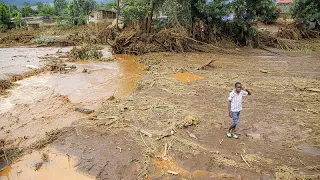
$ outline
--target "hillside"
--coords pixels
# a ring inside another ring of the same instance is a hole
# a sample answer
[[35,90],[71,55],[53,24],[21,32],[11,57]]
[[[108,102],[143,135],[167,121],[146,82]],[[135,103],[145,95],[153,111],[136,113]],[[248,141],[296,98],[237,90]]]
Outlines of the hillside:
[[[24,2],[28,2],[32,5],[35,5],[37,1],[38,2],[49,3],[53,2],[53,0],[0,0],[0,2],[3,2],[7,4],[16,5],[19,7],[23,7]],[[103,2],[104,3],[112,1],[113,0],[98,0],[96,1],[100,3],[101,2]]]

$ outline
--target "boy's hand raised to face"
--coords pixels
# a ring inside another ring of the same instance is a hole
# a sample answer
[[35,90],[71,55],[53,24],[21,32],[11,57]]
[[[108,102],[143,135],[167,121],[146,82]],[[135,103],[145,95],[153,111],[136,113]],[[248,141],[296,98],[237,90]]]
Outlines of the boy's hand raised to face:
[[251,93],[252,95],[251,90],[244,88],[242,89],[247,92],[248,92],[248,95],[251,95]]

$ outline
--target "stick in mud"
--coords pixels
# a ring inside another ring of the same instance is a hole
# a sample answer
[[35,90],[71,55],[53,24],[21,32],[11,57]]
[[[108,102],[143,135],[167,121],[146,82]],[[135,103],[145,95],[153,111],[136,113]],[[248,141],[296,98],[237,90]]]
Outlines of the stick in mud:
[[145,145],[148,149],[152,150],[146,143],[143,138],[142,135],[141,131],[140,134],[140,136]]
[[219,141],[220,146],[224,140],[225,139],[223,139]]
[[9,164],[9,162],[6,155],[4,148],[3,150],[5,159],[7,164]]
[[241,155],[242,160],[246,163],[248,167],[250,167],[249,163],[246,161],[242,154]]

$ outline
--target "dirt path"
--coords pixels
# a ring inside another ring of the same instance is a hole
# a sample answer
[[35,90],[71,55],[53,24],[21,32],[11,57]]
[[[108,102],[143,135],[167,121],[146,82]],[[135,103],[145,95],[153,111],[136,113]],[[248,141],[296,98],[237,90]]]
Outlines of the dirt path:
[[[315,179],[319,178],[320,146],[319,136],[320,128],[318,120],[319,112],[320,66],[318,54],[308,54],[281,52],[279,56],[270,52],[243,48],[231,54],[211,53],[186,53],[182,54],[166,53],[152,53],[141,57],[140,62],[144,63],[148,71],[137,85],[136,91],[129,96],[112,100],[102,100],[103,105],[97,112],[97,118],[91,119],[79,117],[77,121],[73,121],[70,127],[63,131],[67,131],[49,146],[59,152],[77,158],[79,162],[74,166],[78,171],[99,179],[252,179],[293,179],[306,178]],[[251,89],[252,95],[245,99],[238,131],[240,139],[227,139],[224,135],[231,120],[227,115],[226,99],[236,81],[242,82],[244,86]],[[187,83],[178,81],[170,74],[188,72],[206,78]],[[201,66],[213,59],[212,66],[197,70]],[[59,107],[58,103],[52,107]],[[71,108],[64,111],[71,112]],[[62,119],[56,122],[61,123]]]

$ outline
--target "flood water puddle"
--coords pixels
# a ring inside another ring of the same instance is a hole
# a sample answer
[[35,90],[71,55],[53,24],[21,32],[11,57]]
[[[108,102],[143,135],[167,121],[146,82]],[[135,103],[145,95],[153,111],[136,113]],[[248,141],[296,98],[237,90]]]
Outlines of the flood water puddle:
[[[11,93],[9,97],[0,97],[0,114],[8,111],[18,104],[30,104],[47,97],[51,94],[55,94],[67,96],[71,103],[80,104],[94,108],[98,106],[101,101],[113,95],[118,98],[119,97],[127,96],[134,91],[136,82],[145,74],[144,65],[135,61],[139,56],[119,55],[115,55],[115,61],[109,62],[83,61],[71,63],[67,63],[77,66],[76,71],[65,74],[55,73],[48,73],[27,78],[17,82],[18,86],[10,91]],[[82,73],[85,68],[88,72],[86,73]],[[24,95],[28,93],[28,97]]]
[[193,74],[194,73],[189,72],[186,72],[182,73],[172,74],[170,75],[179,81],[188,83],[193,81],[200,80],[206,78],[206,77],[201,76]]
[[[121,55],[115,55],[116,60],[113,62],[91,62],[89,63],[77,62],[73,64],[76,65],[77,69],[76,73],[69,74],[63,75],[59,75],[58,74],[56,78],[52,78],[46,83],[54,88],[55,93],[68,96],[69,100],[73,103],[86,103],[96,101],[100,99],[107,98],[113,95],[117,97],[120,97],[128,95],[133,92],[135,86],[135,82],[141,78],[141,76],[145,74],[144,65],[136,62],[137,56]],[[89,73],[83,73],[83,69],[87,69]]]
[[[84,174],[77,172],[76,168],[77,160],[69,155],[62,154],[53,149],[49,149],[39,152],[34,152],[23,157],[16,163],[10,166],[8,166],[2,171],[0,171],[0,180],[59,180],[91,180],[95,178]],[[36,164],[41,162],[43,163],[39,170],[35,170]],[[43,153],[47,154],[48,158],[47,162],[43,161]]]

